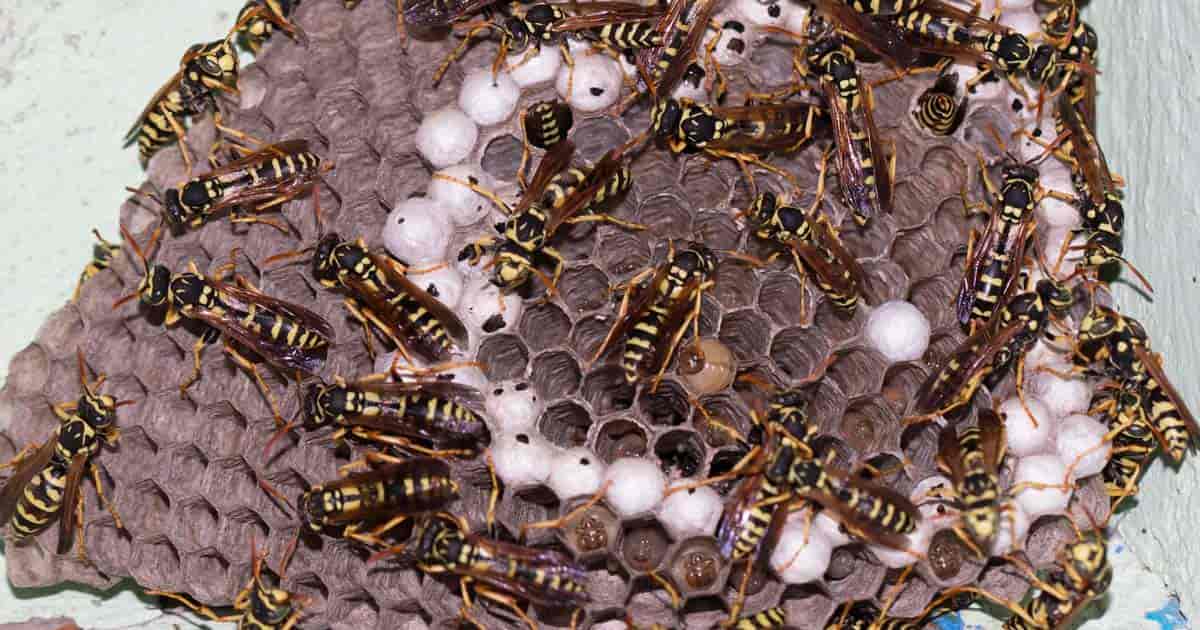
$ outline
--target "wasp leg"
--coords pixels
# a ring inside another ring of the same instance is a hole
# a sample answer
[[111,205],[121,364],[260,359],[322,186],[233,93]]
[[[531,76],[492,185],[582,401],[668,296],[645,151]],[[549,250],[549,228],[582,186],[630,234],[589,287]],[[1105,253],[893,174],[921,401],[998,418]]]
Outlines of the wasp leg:
[[758,462],[763,451],[761,446],[755,446],[749,451],[727,472],[709,478],[672,487],[665,493],[664,498],[680,491],[684,491],[715,484],[734,479],[740,476]]
[[406,515],[399,515],[392,518],[367,532],[358,532],[359,523],[352,524],[346,528],[343,534],[344,537],[372,546],[377,546],[386,548],[390,546],[389,543],[382,538],[386,533],[407,521],[410,517]]
[[488,599],[509,609],[531,630],[538,630],[538,626],[520,607],[517,602],[513,597],[480,584],[478,584],[473,588],[478,596]]
[[197,340],[193,346],[193,372],[180,386],[180,391],[181,397],[186,397],[187,390],[201,377],[201,359],[203,351],[207,346],[216,341],[219,336],[219,332],[214,328],[208,328]]
[[496,28],[491,22],[483,22],[472,27],[461,42],[442,63],[434,74],[432,84],[436,87],[454,62],[465,54],[467,49],[474,38],[479,33],[486,30]]
[[519,531],[518,541],[524,541],[527,531],[537,529],[561,529],[580,516],[602,499],[608,489],[610,482],[606,481],[590,498],[564,515],[554,519],[522,524]]
[[[635,288],[642,281],[655,272],[655,268],[648,268],[637,274],[626,283],[623,290],[624,294],[613,324],[606,336],[588,362],[586,367],[589,367],[597,361],[607,349],[620,327],[622,321],[628,313],[630,299]],[[616,287],[608,287],[609,294],[616,290],[620,285]]]
[[251,374],[256,384],[266,399],[271,409],[276,426],[281,427],[287,424],[283,419],[279,411],[276,400],[266,383],[262,378],[255,364],[237,351],[229,342],[226,342],[223,349],[226,354],[230,356],[235,363]]
[[402,52],[407,55],[408,34],[404,19],[405,7],[405,0],[396,0],[397,20],[397,31],[400,41]]
[[186,172],[186,178],[191,179],[194,168],[189,148],[186,141],[186,130],[173,114],[163,108],[160,112],[177,137],[177,143],[178,149],[185,164]]
[[183,604],[194,612],[215,622],[224,623],[232,623],[237,622],[243,619],[243,615],[239,614],[220,616],[213,609],[198,603],[193,602],[189,599],[179,594],[156,590],[148,590],[144,592],[148,595],[157,596],[173,599]]
[[691,324],[694,329],[694,337],[698,338],[698,325],[700,313],[702,306],[702,298],[704,290],[712,286],[712,281],[708,281],[697,287],[694,298],[695,304],[687,319],[674,334],[668,347],[660,368],[652,380],[651,392],[655,392],[667,369],[678,346]]
[[97,495],[101,503],[110,514],[114,520],[116,527],[123,530],[125,529],[122,520],[117,512],[115,507],[108,499],[104,492],[98,466],[94,463],[90,463],[89,466],[92,479],[96,489]]
[[[487,531],[489,536],[494,538],[496,534],[495,525],[496,512],[500,496],[500,484],[495,471],[493,456],[490,449],[485,452],[485,459],[490,481],[490,487],[488,505],[486,515]],[[465,532],[466,528],[465,525],[460,519],[460,523]]]
[[670,598],[671,602],[671,609],[678,611],[681,607],[682,603],[682,599],[674,585],[666,578],[662,576],[656,571],[650,571],[646,575],[665,590]]
[[403,437],[388,434],[382,431],[372,430],[359,427],[351,429],[350,434],[360,439],[393,446],[406,449],[432,457],[470,457],[474,455],[473,451],[462,449],[432,449],[421,446]]

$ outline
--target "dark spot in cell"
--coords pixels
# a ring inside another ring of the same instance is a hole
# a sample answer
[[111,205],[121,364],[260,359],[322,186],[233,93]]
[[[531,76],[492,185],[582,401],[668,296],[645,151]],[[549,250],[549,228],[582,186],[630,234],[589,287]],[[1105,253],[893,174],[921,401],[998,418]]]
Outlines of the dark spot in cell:
[[727,48],[738,54],[743,54],[745,50],[745,42],[739,38],[735,38],[728,43]]
[[931,568],[937,577],[944,580],[950,579],[958,574],[965,559],[964,554],[965,550],[954,532],[950,530],[943,530],[934,535],[928,551],[928,560]]
[[637,571],[648,571],[658,566],[668,547],[668,543],[662,532],[649,526],[628,532],[625,537],[622,545],[625,558],[628,564]]
[[473,185],[478,185],[479,181],[476,177],[472,175],[468,175],[468,182],[472,184]]
[[516,440],[520,443],[525,444],[529,444],[530,442],[528,435],[524,434],[520,434],[516,436]]
[[602,88],[597,87],[593,87],[589,89],[589,90],[592,95],[598,97],[603,94],[605,90]]
[[1039,138],[1042,136],[1042,130],[1039,128],[1035,128],[1033,132],[1032,133],[1033,136]]
[[440,298],[440,292],[435,285],[431,283],[427,286],[426,290],[432,297],[436,298]]
[[502,315],[498,313],[488,318],[483,324],[482,328],[484,332],[491,333],[501,329],[505,327],[506,323]]
[[515,385],[514,389],[519,392],[527,390],[529,388],[529,384],[525,382],[522,382]]
[[494,390],[493,391],[493,395],[498,396],[503,394],[504,390],[502,388],[498,388]]
[[777,4],[773,4],[768,7],[767,13],[770,17],[774,18],[778,18],[781,14],[781,7]]
[[584,457],[579,460],[580,465],[586,466],[590,465],[590,462],[588,458]]
[[1014,98],[1012,104],[1012,108],[1014,112],[1019,112],[1023,109],[1023,105],[1022,101],[1018,98]]
[[745,26],[740,22],[735,20],[731,20],[726,22],[723,26],[723,28],[733,30],[739,33],[745,33]]
[[401,216],[400,216],[396,218],[396,220],[397,224],[401,224],[405,222],[405,218]]

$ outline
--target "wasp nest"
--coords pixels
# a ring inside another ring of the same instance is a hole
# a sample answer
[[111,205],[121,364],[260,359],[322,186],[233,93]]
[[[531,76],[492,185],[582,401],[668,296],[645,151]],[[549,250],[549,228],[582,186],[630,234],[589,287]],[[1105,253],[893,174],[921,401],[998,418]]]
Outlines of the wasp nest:
[[[105,391],[136,404],[119,410],[120,446],[97,457],[103,482],[125,523],[119,530],[85,482],[87,563],[53,553],[56,530],[7,551],[10,580],[17,586],[43,586],[68,581],[106,587],[127,576],[146,589],[181,592],[210,605],[228,605],[251,573],[247,541],[257,540],[276,562],[297,533],[298,523],[259,488],[265,481],[289,496],[334,477],[352,455],[324,443],[290,439],[268,460],[263,448],[275,430],[270,409],[250,378],[214,347],[205,354],[199,383],[180,396],[196,334],[185,326],[167,327],[132,308],[113,310],[113,300],[134,290],[142,273],[127,252],[85,285],[79,300],[52,315],[33,342],[13,359],[1,399],[0,457],[46,438],[58,424],[47,405],[77,397],[75,350],[81,348],[92,371],[108,375]],[[885,482],[906,496],[935,474],[936,425],[902,427],[918,385],[965,338],[952,312],[969,231],[983,221],[965,216],[961,191],[980,191],[976,152],[1000,154],[988,127],[1009,133],[1016,125],[1007,102],[974,100],[963,126],[951,137],[933,137],[910,115],[932,74],[884,84],[875,90],[875,121],[896,151],[895,210],[855,230],[836,192],[820,203],[866,271],[865,304],[846,318],[809,282],[805,291],[787,256],[761,269],[721,255],[714,288],[704,297],[698,332],[723,344],[735,369],[784,386],[821,374],[811,389],[810,416],[819,423],[823,450],[848,469],[869,462],[886,471]],[[738,250],[764,259],[775,249],[750,235],[736,214],[752,203],[751,189],[734,162],[647,150],[633,164],[633,189],[608,211],[648,227],[636,233],[608,225],[567,229],[556,244],[567,261],[557,298],[542,302],[540,285],[517,307],[477,323],[471,348],[490,382],[531,386],[537,400],[525,440],[543,438],[553,450],[581,448],[605,465],[629,456],[656,463],[670,485],[725,472],[745,453],[725,433],[709,430],[708,415],[749,433],[752,386],[736,383],[692,401],[686,353],[656,389],[627,385],[614,357],[590,363],[617,307],[610,288],[664,259],[669,240],[700,239],[716,250]],[[240,76],[240,103],[223,103],[225,124],[270,141],[301,139],[336,166],[318,190],[323,227],[380,249],[390,209],[426,194],[434,167],[418,149],[429,114],[455,105],[465,75],[493,60],[495,42],[479,43],[433,88],[431,76],[455,39],[410,39],[402,55],[392,3],[368,1],[350,11],[334,0],[305,0],[292,17],[308,36],[304,45],[277,34]],[[602,501],[557,532],[535,532],[530,544],[560,547],[585,564],[591,600],[582,617],[584,627],[633,616],[639,623],[698,628],[724,620],[743,571],[721,559],[712,536],[673,533],[674,519],[652,509],[629,515]],[[305,536],[282,585],[312,598],[303,627],[396,628],[450,623],[459,613],[458,585],[387,563],[367,565],[365,548],[329,537]],[[372,373],[371,359],[338,294],[321,288],[303,265],[266,265],[267,257],[314,243],[319,234],[312,197],[287,203],[281,215],[298,239],[261,224],[234,226],[223,220],[163,241],[155,258],[175,270],[191,262],[210,274],[228,261],[268,295],[307,305],[334,325],[337,339],[321,378]],[[821,577],[788,586],[773,572],[755,572],[749,581],[747,612],[783,605],[794,627],[819,627],[841,601],[885,599],[899,570],[861,542],[836,547]],[[971,582],[1016,600],[1027,586],[1009,566],[986,567],[953,535],[951,518],[928,535],[928,547],[890,610],[895,616],[916,615],[939,589]],[[919,309],[932,328],[929,347],[918,360],[891,363],[868,342],[864,329],[874,307],[888,300],[906,300]],[[580,160],[591,161],[647,129],[650,113],[643,101],[619,116],[576,110],[572,136]],[[463,163],[493,178],[496,190],[513,185],[521,154],[521,131],[513,114],[483,127]],[[791,44],[768,39],[727,69],[732,93],[778,89],[790,80]],[[580,502],[561,500],[548,481],[505,485],[498,512],[503,530],[565,513]],[[464,496],[451,508],[482,532],[490,483],[482,457],[452,464]],[[1026,547],[1034,566],[1044,566],[1074,533],[1058,516],[1033,522]],[[772,163],[793,172],[807,190],[814,190],[823,141]],[[161,191],[186,176],[172,146],[149,162],[148,180]],[[441,260],[487,231],[500,215],[487,210],[453,231]],[[143,241],[158,219],[133,199],[121,209],[121,222]],[[300,413],[296,386],[281,376],[264,370],[286,418]],[[1105,513],[1103,485],[1093,477],[1074,496],[1095,514]],[[544,83],[521,90],[514,110],[557,96],[554,86]],[[530,614],[547,626],[568,626],[571,614],[534,607]],[[212,123],[198,122],[188,135],[191,147],[211,146]],[[677,612],[654,575],[671,582],[684,598]],[[507,618],[478,609],[475,615],[493,627],[507,627]],[[891,73],[881,64],[859,64],[869,80]],[[772,173],[753,169],[759,187],[779,186]],[[468,293],[482,271],[460,264]],[[985,389],[974,405],[992,405]]]

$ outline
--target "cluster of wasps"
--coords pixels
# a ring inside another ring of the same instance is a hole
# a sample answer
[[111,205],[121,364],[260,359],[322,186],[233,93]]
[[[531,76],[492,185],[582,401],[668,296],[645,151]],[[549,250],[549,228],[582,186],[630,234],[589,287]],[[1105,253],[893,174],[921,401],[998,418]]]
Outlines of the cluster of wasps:
[[[459,258],[476,263],[488,255],[492,283],[506,291],[528,291],[536,277],[550,300],[567,263],[552,243],[561,226],[600,221],[631,230],[646,229],[604,211],[632,186],[631,162],[647,148],[735,160],[753,184],[752,166],[798,186],[793,175],[766,159],[796,152],[830,134],[810,207],[793,206],[786,195],[760,191],[739,215],[757,238],[770,242],[843,313],[851,316],[863,299],[866,275],[822,208],[827,168],[833,163],[841,202],[860,231],[891,209],[896,159],[875,124],[872,88],[858,67],[864,50],[895,68],[895,81],[930,71],[940,74],[918,100],[914,119],[932,135],[952,135],[962,121],[971,87],[992,76],[1038,89],[1036,111],[1049,105],[1058,132],[1041,157],[1028,163],[1006,156],[997,188],[979,156],[988,220],[982,233],[972,233],[954,312],[970,335],[918,389],[907,425],[927,424],[940,417],[938,461],[953,482],[938,498],[959,510],[955,530],[968,548],[985,557],[1002,530],[1008,504],[1020,488],[1001,489],[1005,428],[1001,415],[983,409],[975,426],[955,427],[981,385],[992,388],[1013,373],[1020,395],[1026,354],[1041,341],[1071,352],[1071,377],[1103,379],[1089,414],[1106,420],[1115,449],[1102,474],[1114,505],[1135,492],[1137,480],[1159,446],[1178,462],[1200,429],[1166,376],[1141,323],[1099,303],[1093,292],[1106,268],[1123,263],[1121,190],[1094,136],[1096,35],[1068,0],[1054,4],[1036,40],[941,0],[813,0],[805,32],[795,34],[796,85],[776,94],[749,96],[743,106],[724,106],[724,83],[705,38],[718,8],[718,0],[675,0],[654,6],[614,0],[581,4],[497,4],[492,0],[405,0],[399,8],[402,28],[464,27],[466,36],[435,75],[438,80],[478,34],[495,33],[502,43],[495,67],[509,54],[531,53],[574,37],[633,62],[641,79],[630,100],[649,99],[650,128],[590,165],[573,166],[572,110],[562,101],[539,102],[520,114],[527,147],[519,169],[520,199],[512,206],[478,185],[439,174],[490,198],[507,216],[492,235],[465,247]],[[235,272],[237,256],[212,275],[151,262],[162,233],[195,230],[228,214],[231,223],[263,223],[287,233],[287,224],[263,214],[311,193],[320,226],[318,185],[334,166],[299,139],[267,145],[221,123],[220,99],[237,95],[238,45],[255,54],[276,30],[303,43],[304,31],[291,21],[294,0],[249,0],[224,38],[188,48],[175,75],[155,94],[127,136],[145,161],[175,141],[188,168],[188,179],[162,192],[131,191],[154,201],[163,219],[143,245],[122,226],[123,243],[141,264],[142,280],[114,309],[135,299],[170,327],[184,322],[196,330],[192,374],[179,386],[182,394],[201,376],[201,353],[215,342],[252,377],[272,409],[278,428],[263,456],[294,429],[331,430],[330,440],[375,446],[334,480],[308,488],[293,501],[265,483],[263,489],[297,514],[298,535],[335,535],[371,548],[376,561],[405,553],[424,573],[457,575],[462,589],[462,619],[472,623],[472,594],[501,606],[534,629],[523,604],[581,609],[588,600],[586,570],[562,553],[505,540],[492,525],[500,485],[493,479],[487,531],[478,533],[450,510],[461,494],[449,461],[478,456],[490,442],[480,393],[440,374],[463,365],[452,357],[470,347],[468,330],[451,310],[413,282],[401,262],[333,232],[266,262],[304,258],[319,285],[339,293],[373,355],[372,338],[432,367],[325,382],[319,376],[335,338],[329,321],[299,305],[268,296]],[[769,555],[789,514],[801,508],[831,514],[857,539],[903,551],[922,517],[917,504],[883,485],[884,472],[868,464],[852,471],[836,465],[804,403],[812,378],[766,395],[745,437],[746,455],[728,472],[692,485],[737,482],[715,534],[723,559],[744,565],[743,580],[725,626],[749,630],[787,625],[782,607],[741,615],[748,577]],[[16,469],[0,491],[0,520],[10,521],[17,541],[37,534],[59,518],[59,553],[69,550],[84,513],[78,486],[88,471],[119,528],[121,521],[101,490],[93,455],[117,439],[116,410],[129,403],[98,394],[80,354],[81,399],[53,407],[62,424],[45,444],[28,447],[4,467]],[[666,261],[632,276],[593,363],[615,347],[627,382],[657,385],[689,332],[697,340],[702,295],[714,286],[720,257],[761,266],[765,261],[693,242],[669,243]],[[1028,572],[1032,592],[1022,606],[972,586],[942,593],[916,618],[897,618],[869,601],[847,602],[834,611],[828,629],[914,630],[983,596],[1012,609],[1006,628],[1052,629],[1068,625],[1112,581],[1102,527],[1092,523],[1041,578],[1013,557],[1002,557]],[[209,617],[248,628],[294,629],[308,601],[262,579],[264,558],[252,546],[252,576],[226,616],[178,594],[162,593]],[[1083,219],[1076,272],[1065,277],[1033,251],[1036,207],[1048,194],[1073,203]],[[188,120],[209,113],[225,138],[209,152],[210,171],[196,177],[185,137]],[[300,418],[285,422],[260,369],[261,361],[304,387]],[[1074,191],[1047,191],[1039,185],[1036,162],[1053,157],[1070,166]],[[710,72],[715,105],[672,95],[683,82],[705,74]],[[123,247],[100,240],[79,285],[109,265]],[[1092,302],[1074,332],[1066,325],[1079,293],[1070,281],[1080,276]],[[974,62],[980,69],[962,94],[947,60]],[[571,515],[521,529],[562,527]],[[543,154],[526,182],[533,147]],[[406,522],[413,533],[406,543],[396,538]]]

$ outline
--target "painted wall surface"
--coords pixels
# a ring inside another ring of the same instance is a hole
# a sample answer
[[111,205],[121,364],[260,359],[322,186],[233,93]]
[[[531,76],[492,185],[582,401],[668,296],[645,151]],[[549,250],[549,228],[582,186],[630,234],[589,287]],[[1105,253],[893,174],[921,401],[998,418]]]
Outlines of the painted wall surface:
[[[1196,134],[1200,113],[1200,80],[1196,75],[1200,24],[1200,1],[1094,0],[1085,15],[1100,33],[1102,56],[1099,135],[1111,167],[1126,178],[1126,254],[1154,282],[1155,296],[1149,302],[1127,287],[1117,292],[1120,308],[1144,322],[1155,349],[1165,355],[1165,366],[1174,383],[1193,410],[1200,410],[1200,382],[1196,359],[1200,358],[1200,157],[1200,138]],[[1120,527],[1134,553],[1180,594],[1184,612],[1200,612],[1200,462],[1192,457],[1176,470],[1156,462],[1142,485],[1137,508],[1127,515]]]
[[[67,3],[55,0],[5,0],[0,5],[0,226],[0,318],[6,329],[0,337],[0,379],[12,354],[28,342],[45,316],[65,301],[91,250],[91,226],[112,238],[116,236],[115,210],[125,196],[122,187],[142,180],[134,149],[120,150],[119,139],[153,92],[173,71],[186,45],[214,37],[226,29],[240,3],[234,0],[113,0]],[[1085,15],[1101,34],[1101,138],[1113,168],[1127,178],[1127,253],[1154,281],[1158,297],[1150,304],[1131,291],[1120,292],[1122,308],[1144,321],[1184,396],[1200,411],[1200,387],[1193,366],[1200,351],[1196,321],[1200,313],[1200,222],[1197,215],[1200,173],[1200,138],[1192,129],[1200,117],[1200,80],[1192,80],[1200,22],[1200,1],[1093,0]],[[1114,555],[1117,574],[1104,618],[1085,624],[1085,629],[1184,628],[1176,610],[1164,600],[1168,590],[1179,591],[1185,611],[1200,612],[1200,497],[1200,468],[1190,460],[1178,472],[1155,465],[1140,496],[1141,505],[1119,525],[1133,554]],[[61,589],[14,592],[0,580],[0,624],[39,615],[72,614],[86,627],[162,627],[168,623],[146,598]],[[969,615],[967,628],[982,621]],[[1138,557],[1154,572],[1145,572]]]

